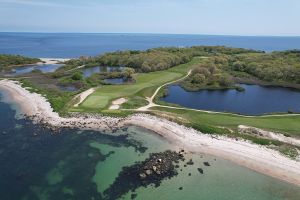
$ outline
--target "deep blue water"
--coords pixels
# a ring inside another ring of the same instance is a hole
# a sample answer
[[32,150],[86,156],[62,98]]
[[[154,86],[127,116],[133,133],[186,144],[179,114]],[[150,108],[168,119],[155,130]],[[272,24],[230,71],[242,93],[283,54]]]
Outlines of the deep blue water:
[[112,51],[123,50],[143,50],[156,47],[167,46],[173,46],[182,47],[198,45],[224,45],[234,47],[240,47],[268,51],[294,49],[300,49],[300,37],[258,37],[236,36],[223,36],[201,35],[188,35],[154,34],[113,34],[61,33],[0,33],[0,53],[13,54],[17,54],[34,57],[72,58],[84,55],[97,55]]
[[188,92],[176,84],[168,88],[168,95],[160,100],[162,100],[171,103],[180,105],[185,107],[203,110],[238,113],[249,115],[259,115],[267,113],[280,112],[288,112],[289,110],[295,112],[300,112],[300,92],[292,89],[277,87],[264,87],[256,85],[250,85],[240,84],[241,87],[245,88],[245,92],[239,92],[235,90],[203,90],[195,92]]

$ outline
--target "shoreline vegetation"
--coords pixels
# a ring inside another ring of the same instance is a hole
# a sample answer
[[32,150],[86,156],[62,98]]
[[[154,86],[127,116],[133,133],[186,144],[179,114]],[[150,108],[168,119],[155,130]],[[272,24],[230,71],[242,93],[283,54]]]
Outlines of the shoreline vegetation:
[[20,107],[21,112],[36,123],[44,124],[47,127],[57,130],[62,127],[87,129],[110,132],[116,129],[128,126],[139,126],[153,131],[167,139],[175,145],[195,153],[200,152],[222,157],[226,159],[259,172],[300,186],[300,168],[299,161],[293,160],[284,156],[277,151],[255,144],[249,142],[243,139],[231,138],[225,136],[212,134],[204,134],[191,128],[186,127],[170,121],[166,119],[153,116],[146,114],[136,114],[123,118],[110,117],[97,115],[93,115],[75,114],[71,117],[61,117],[54,112],[46,98],[38,94],[29,92],[16,82],[3,79],[0,83],[0,89],[6,93],[4,101],[9,103],[14,102]]
[[31,58],[18,55],[12,55],[0,54],[0,72],[8,71],[12,69],[13,67],[17,67],[26,65],[30,65],[35,64],[41,62],[42,62],[42,60],[37,58]]
[[[63,60],[64,65],[52,73],[33,72],[22,76],[0,80],[0,89],[6,93],[9,98],[3,99],[9,103],[14,102],[19,106],[22,113],[36,123],[40,123],[58,132],[60,127],[85,129],[109,132],[128,126],[139,126],[155,132],[182,148],[195,153],[200,152],[215,155],[262,173],[300,186],[299,144],[300,114],[279,114],[259,116],[249,116],[184,108],[176,105],[160,102],[159,97],[165,94],[165,88],[171,84],[178,84],[187,90],[194,91],[205,89],[235,89],[242,92],[244,88],[236,87],[237,83],[256,83],[261,85],[284,86],[300,90],[300,51],[294,50],[290,51],[266,53],[265,52],[236,48],[199,46],[187,48],[157,48],[144,51],[121,51],[93,57],[81,57],[77,59]],[[84,77],[82,69],[96,66],[125,67],[123,72],[98,72],[89,77]],[[124,78],[133,80],[129,83],[117,85],[104,83],[105,78]],[[75,91],[63,91],[60,86],[69,87],[75,87]],[[54,58],[47,61],[53,62]]]

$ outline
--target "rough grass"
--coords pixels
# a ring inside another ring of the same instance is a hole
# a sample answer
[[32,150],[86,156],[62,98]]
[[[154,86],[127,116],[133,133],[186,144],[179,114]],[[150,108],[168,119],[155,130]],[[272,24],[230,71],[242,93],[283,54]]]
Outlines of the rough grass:
[[255,116],[253,117],[239,116],[231,114],[221,114],[209,113],[186,110],[172,109],[167,108],[155,107],[154,110],[164,111],[168,113],[167,114],[183,118],[189,121],[194,124],[198,124],[202,125],[224,127],[236,130],[238,125],[246,125],[255,127],[267,130],[280,132],[283,133],[287,133],[293,136],[300,137],[300,116]]

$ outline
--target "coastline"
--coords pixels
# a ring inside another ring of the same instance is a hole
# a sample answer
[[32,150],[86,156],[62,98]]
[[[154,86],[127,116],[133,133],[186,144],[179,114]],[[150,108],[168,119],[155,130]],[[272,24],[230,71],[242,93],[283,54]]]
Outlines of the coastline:
[[31,119],[35,123],[41,123],[48,127],[61,128],[61,127],[103,131],[108,132],[120,128],[132,125],[145,128],[155,132],[173,143],[180,148],[183,148],[191,152],[200,153],[205,153],[220,157],[269,176],[300,186],[300,162],[288,158],[282,155],[278,152],[259,145],[253,144],[243,140],[238,140],[221,136],[215,136],[203,134],[193,129],[188,128],[162,118],[160,118],[145,114],[137,114],[124,118],[119,118],[107,117],[96,115],[83,115],[66,118],[61,117],[54,112],[46,98],[36,93],[31,93],[16,82],[7,80],[0,80],[0,90],[6,91],[7,97],[4,101],[9,103],[13,102],[17,104],[23,114]]

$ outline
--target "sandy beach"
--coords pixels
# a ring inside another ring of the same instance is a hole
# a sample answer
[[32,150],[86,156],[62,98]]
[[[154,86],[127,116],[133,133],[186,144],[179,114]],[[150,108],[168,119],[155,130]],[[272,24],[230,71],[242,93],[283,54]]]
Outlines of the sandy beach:
[[67,58],[41,58],[39,59],[43,62],[39,63],[37,64],[57,64],[63,62],[69,61],[71,59]]
[[5,80],[0,80],[0,90],[6,93],[4,101],[9,103],[14,102],[20,107],[22,113],[26,115],[36,123],[41,123],[49,127],[54,127],[58,128],[62,127],[104,131],[109,131],[132,125],[142,127],[151,130],[164,137],[180,148],[183,148],[191,152],[202,153],[206,153],[223,158],[256,171],[288,182],[300,186],[300,162],[288,158],[282,155],[277,151],[242,140],[238,140],[219,136],[215,136],[203,134],[193,129],[188,128],[162,118],[160,118],[145,114],[137,114],[124,118],[119,118],[107,117],[96,115],[88,115],[84,116],[80,115],[67,118],[61,117],[54,112],[46,98],[36,93],[31,93],[22,87],[16,82]]

